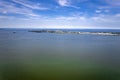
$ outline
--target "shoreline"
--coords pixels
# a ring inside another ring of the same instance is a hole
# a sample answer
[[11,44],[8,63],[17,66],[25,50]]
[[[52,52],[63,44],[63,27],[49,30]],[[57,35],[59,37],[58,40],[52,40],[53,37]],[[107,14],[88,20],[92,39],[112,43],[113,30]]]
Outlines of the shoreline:
[[97,35],[109,35],[116,36],[120,36],[120,32],[84,32],[76,31],[72,31],[58,30],[30,30],[29,32],[42,33],[48,33],[61,34],[84,34]]

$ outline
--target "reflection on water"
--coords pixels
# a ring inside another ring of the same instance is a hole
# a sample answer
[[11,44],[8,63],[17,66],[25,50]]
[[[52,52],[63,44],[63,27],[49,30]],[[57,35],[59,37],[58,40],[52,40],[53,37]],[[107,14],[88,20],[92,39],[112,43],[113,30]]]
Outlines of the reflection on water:
[[[89,35],[80,35],[60,34],[53,34],[41,33],[43,34],[27,32],[27,30],[0,30],[0,80],[120,80],[120,42],[120,36],[109,36]],[[13,34],[14,31],[16,31],[17,32]]]

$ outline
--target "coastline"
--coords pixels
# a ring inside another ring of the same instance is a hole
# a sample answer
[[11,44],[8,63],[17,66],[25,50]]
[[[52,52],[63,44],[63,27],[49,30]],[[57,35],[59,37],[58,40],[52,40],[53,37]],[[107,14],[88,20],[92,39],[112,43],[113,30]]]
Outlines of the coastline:
[[30,30],[29,32],[42,33],[48,33],[61,34],[84,34],[97,35],[109,35],[116,36],[120,36],[120,32],[84,32],[76,31],[72,31],[58,30]]

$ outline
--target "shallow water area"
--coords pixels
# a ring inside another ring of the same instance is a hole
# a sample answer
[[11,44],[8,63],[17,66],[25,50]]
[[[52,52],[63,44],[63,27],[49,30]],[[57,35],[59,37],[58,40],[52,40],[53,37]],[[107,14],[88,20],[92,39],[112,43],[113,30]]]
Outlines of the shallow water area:
[[[31,32],[30,33],[28,29],[0,29],[0,80],[119,80],[120,78],[120,36],[113,36],[95,35],[91,35],[85,34],[87,35],[71,34],[60,34],[40,33],[35,33]],[[79,30],[82,31],[89,31],[93,32],[96,31],[100,31],[98,30]],[[115,32],[115,30],[105,30],[107,31],[111,31]],[[74,31],[76,30],[71,30]],[[118,29],[117,32],[119,31]]]

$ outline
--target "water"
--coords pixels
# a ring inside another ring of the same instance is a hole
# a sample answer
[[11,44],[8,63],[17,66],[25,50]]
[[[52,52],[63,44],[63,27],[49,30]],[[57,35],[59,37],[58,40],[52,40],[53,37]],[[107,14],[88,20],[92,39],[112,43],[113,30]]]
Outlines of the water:
[[[120,36],[114,36],[94,35],[89,35],[69,34],[58,34],[42,33],[38,33],[28,32],[29,29],[0,29],[0,80],[120,80]],[[120,32],[120,30],[97,30],[93,29],[95,30],[73,30],[76,31],[87,31],[91,32],[102,31],[107,31],[107,32],[111,31],[116,32]],[[12,32],[17,32],[15,33]]]

